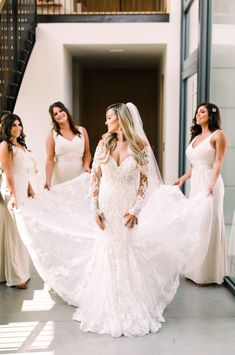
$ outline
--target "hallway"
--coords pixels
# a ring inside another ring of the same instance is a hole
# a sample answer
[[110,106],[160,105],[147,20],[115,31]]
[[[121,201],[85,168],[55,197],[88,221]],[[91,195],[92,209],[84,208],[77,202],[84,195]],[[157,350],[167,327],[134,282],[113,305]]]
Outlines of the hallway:
[[1,300],[0,311],[0,354],[16,354],[14,353],[45,355],[119,355],[230,355],[234,354],[235,344],[235,298],[224,286],[205,287],[201,288],[182,278],[178,292],[174,300],[167,308],[164,314],[166,322],[158,333],[136,338],[113,338],[108,335],[93,334],[80,332],[78,323],[71,320],[74,308],[66,304],[52,291],[48,291],[38,274],[34,271],[27,290],[19,290],[12,288],[7,288],[4,284],[0,284],[0,296]]

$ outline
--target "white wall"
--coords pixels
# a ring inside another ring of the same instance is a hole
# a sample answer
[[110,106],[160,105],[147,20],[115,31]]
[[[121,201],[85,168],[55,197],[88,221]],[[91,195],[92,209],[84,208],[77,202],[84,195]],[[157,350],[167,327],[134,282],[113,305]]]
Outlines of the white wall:
[[24,122],[28,144],[34,153],[39,165],[41,180],[43,175],[45,155],[45,138],[50,126],[50,118],[48,112],[49,105],[55,101],[61,100],[72,110],[72,65],[70,57],[64,46],[71,45],[126,44],[166,44],[167,48],[164,68],[165,72],[164,117],[164,132],[165,150],[163,158],[164,169],[163,173],[165,181],[170,183],[176,178],[178,171],[179,103],[180,35],[180,1],[172,1],[170,11],[170,23],[66,23],[38,24],[36,34],[36,43],[29,61],[16,104],[15,113],[19,114]]
[[73,85],[72,83],[73,77],[72,58],[70,54],[66,48],[64,46],[63,51],[63,91],[64,89],[63,97],[63,101],[66,102],[69,109],[72,110],[73,104]]
[[222,173],[225,186],[225,222],[227,225],[231,225],[235,208],[235,158],[235,122],[234,118],[235,112],[235,93],[234,89],[235,75],[235,25],[225,24],[213,24],[212,37],[212,56],[211,79],[211,101],[216,103],[219,106],[221,113],[222,128],[226,134],[228,142],[228,146],[224,161]]

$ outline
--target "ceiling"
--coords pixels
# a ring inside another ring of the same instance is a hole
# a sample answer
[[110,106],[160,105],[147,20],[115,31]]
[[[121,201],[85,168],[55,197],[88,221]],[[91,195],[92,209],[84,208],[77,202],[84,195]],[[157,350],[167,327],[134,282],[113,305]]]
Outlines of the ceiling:
[[124,44],[115,45],[111,44],[103,45],[96,45],[66,45],[67,50],[71,53],[74,62],[78,63],[82,67],[108,67],[112,68],[115,67],[120,68],[141,67],[148,68],[158,67],[162,60],[163,59],[166,47],[164,44],[156,44],[130,45]]

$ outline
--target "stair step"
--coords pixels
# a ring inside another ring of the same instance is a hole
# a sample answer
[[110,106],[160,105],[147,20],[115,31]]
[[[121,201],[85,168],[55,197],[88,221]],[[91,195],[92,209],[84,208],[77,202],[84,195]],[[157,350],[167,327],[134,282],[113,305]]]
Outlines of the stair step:
[[18,70],[18,72],[17,70],[14,74],[14,78],[15,82],[19,82],[22,78],[23,74],[23,72]]
[[18,65],[19,70],[23,72],[26,66],[27,63],[28,62],[22,59],[20,59]]
[[21,55],[21,59],[27,61],[29,57],[30,53],[30,50],[28,49],[23,49],[21,52],[20,57]]
[[30,30],[28,34],[28,39],[34,42],[35,40],[35,31],[31,30]]
[[16,97],[12,96],[6,96],[7,106],[11,112],[13,111],[16,99]]
[[12,97],[16,97],[19,89],[19,84],[17,83],[11,83],[10,86],[10,90]]
[[31,50],[31,49],[33,46],[35,41],[34,41],[27,39],[25,43],[25,49],[27,50]]

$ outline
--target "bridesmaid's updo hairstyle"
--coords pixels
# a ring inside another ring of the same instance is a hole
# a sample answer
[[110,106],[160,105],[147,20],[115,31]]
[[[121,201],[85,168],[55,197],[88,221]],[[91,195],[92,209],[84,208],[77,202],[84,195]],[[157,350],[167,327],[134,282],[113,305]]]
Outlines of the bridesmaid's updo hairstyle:
[[191,137],[190,142],[199,134],[203,131],[202,130],[201,126],[196,123],[196,116],[199,108],[203,106],[207,109],[208,113],[208,127],[211,132],[213,132],[219,129],[221,129],[221,120],[219,108],[214,104],[205,102],[206,103],[200,103],[197,108],[192,122],[191,131]]
[[52,121],[53,127],[52,129],[58,133],[56,134],[60,134],[61,135],[60,131],[60,127],[58,123],[56,122],[53,111],[54,108],[57,107],[59,108],[67,114],[69,125],[72,132],[76,135],[81,136],[81,132],[77,129],[74,121],[73,118],[70,113],[66,106],[65,106],[62,102],[58,101],[49,106],[49,111]]
[[27,149],[27,147],[25,141],[25,135],[23,131],[23,126],[22,121],[18,115],[9,112],[4,114],[3,115],[0,120],[0,142],[5,141],[7,142],[8,148],[8,149],[11,153],[13,149],[12,137],[10,132],[14,122],[18,120],[22,129],[22,131],[20,135],[17,139],[17,141],[19,144]]

